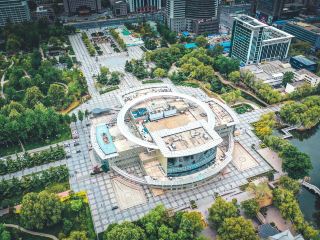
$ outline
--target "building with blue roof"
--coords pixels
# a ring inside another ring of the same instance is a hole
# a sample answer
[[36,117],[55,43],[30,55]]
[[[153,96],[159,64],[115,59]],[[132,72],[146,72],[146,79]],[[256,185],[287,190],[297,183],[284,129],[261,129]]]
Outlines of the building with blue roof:
[[315,72],[317,68],[317,63],[309,59],[302,55],[298,55],[290,58],[290,63],[293,68],[298,69],[307,69],[308,71]]

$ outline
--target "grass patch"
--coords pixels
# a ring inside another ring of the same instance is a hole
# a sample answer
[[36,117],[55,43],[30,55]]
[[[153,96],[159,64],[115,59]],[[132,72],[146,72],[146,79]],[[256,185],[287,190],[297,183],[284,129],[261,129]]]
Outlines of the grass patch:
[[252,110],[253,110],[252,106],[251,106],[247,104],[238,104],[231,107],[235,110],[235,112],[239,114],[243,114]]
[[69,107],[65,109],[59,112],[62,114],[66,114],[70,112],[74,109],[80,105],[80,101],[77,100],[73,102],[68,106]]
[[156,79],[154,80],[146,80],[142,81],[142,84],[149,84],[152,83],[150,84],[155,83],[163,83],[163,81],[161,80]]
[[182,82],[177,85],[183,86],[195,88],[199,88],[201,86],[197,83],[191,82]]
[[109,92],[119,89],[119,87],[117,86],[113,86],[108,88],[107,88],[99,91],[99,94],[103,94]]

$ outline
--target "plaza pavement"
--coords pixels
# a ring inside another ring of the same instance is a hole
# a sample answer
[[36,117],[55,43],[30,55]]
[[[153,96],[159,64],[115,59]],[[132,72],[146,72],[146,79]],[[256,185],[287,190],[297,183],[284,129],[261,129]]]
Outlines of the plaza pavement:
[[[70,146],[65,149],[72,157],[66,160],[70,175],[70,186],[73,191],[87,191],[95,229],[98,233],[104,231],[109,224],[117,222],[137,220],[158,204],[164,204],[167,208],[178,210],[189,207],[191,200],[209,199],[213,202],[215,193],[222,194],[234,190],[238,190],[238,187],[247,183],[247,179],[269,171],[272,169],[266,162],[256,151],[251,148],[252,144],[259,145],[259,140],[250,129],[249,123],[258,117],[266,111],[274,111],[273,107],[269,110],[257,110],[239,116],[240,120],[239,128],[242,130],[242,134],[235,138],[258,162],[258,166],[241,172],[236,169],[231,162],[228,166],[228,172],[222,176],[218,177],[210,182],[196,188],[183,191],[166,191],[163,195],[157,196],[153,196],[148,186],[142,186],[147,200],[145,204],[138,205],[124,210],[117,209],[112,210],[113,207],[118,205],[112,184],[111,179],[118,175],[111,171],[92,176],[90,175],[95,165],[90,156],[91,152],[88,147],[90,139],[89,132],[90,132],[89,120],[80,121],[71,124],[71,130],[77,130],[79,137],[79,146],[74,146],[72,139]],[[78,61],[82,63],[81,68],[87,80],[90,94],[93,97],[74,111],[76,112],[80,109],[87,109],[90,111],[97,107],[103,108],[107,107],[112,108],[119,108],[120,104],[117,98],[118,93],[128,90],[141,84],[135,77],[130,74],[126,74],[120,85],[120,89],[100,95],[95,87],[94,80],[91,75],[99,73],[100,65],[108,65],[108,56],[103,56],[96,61],[94,57],[90,57],[81,39],[81,34],[73,35],[69,37]],[[208,100],[208,98],[202,90],[196,88],[182,87],[175,87],[179,92],[194,96],[201,100]],[[127,167],[126,170],[139,176],[143,176],[137,158],[137,163]],[[129,49],[129,57],[134,58],[141,54],[140,49],[134,47]],[[117,113],[115,110],[111,118],[116,119]],[[119,65],[114,69],[123,70],[123,66]],[[169,79],[165,79],[166,84],[171,84]],[[82,151],[77,154],[77,150]]]

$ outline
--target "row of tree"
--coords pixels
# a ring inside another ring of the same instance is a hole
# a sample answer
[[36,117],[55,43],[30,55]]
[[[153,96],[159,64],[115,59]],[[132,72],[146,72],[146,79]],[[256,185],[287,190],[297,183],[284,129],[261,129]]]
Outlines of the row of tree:
[[113,224],[109,225],[104,235],[104,240],[142,240],[149,239],[186,240],[195,240],[206,239],[198,236],[198,235],[204,227],[204,222],[200,212],[178,212],[173,214],[162,205],[158,206],[136,222],[126,222],[119,224]]
[[300,102],[291,102],[287,103],[281,108],[280,113],[281,119],[286,123],[294,125],[299,125],[303,127],[304,128],[309,129],[313,127],[319,123],[320,119],[320,96],[311,96],[304,99]]
[[111,86],[117,85],[120,83],[120,79],[121,73],[116,71],[112,72],[106,67],[101,67],[100,69],[100,73],[97,77],[97,82],[104,85]]
[[5,207],[12,206],[19,203],[22,196],[27,193],[32,192],[38,192],[43,190],[47,187],[53,184],[58,183],[62,183],[68,181],[69,175],[68,170],[66,166],[60,166],[58,167],[50,168],[47,170],[25,176],[19,179],[14,178],[7,180],[0,180],[0,199],[1,207]]
[[9,157],[4,160],[5,159],[0,159],[0,175],[4,175],[9,173],[13,173],[24,169],[33,167],[52,162],[58,161],[63,159],[66,155],[64,148],[60,146],[55,146],[57,147],[50,147],[50,149],[41,151],[39,152],[31,153],[25,152],[23,156],[18,156],[18,155],[14,158]]
[[127,51],[127,47],[124,41],[119,34],[115,29],[110,29],[109,31],[111,35],[119,45],[124,51]]
[[90,56],[95,56],[96,52],[95,48],[91,42],[87,34],[85,33],[87,32],[82,32],[81,35],[82,40],[86,47],[88,51]]
[[62,133],[65,134],[65,131],[70,131],[68,124],[64,115],[59,114],[51,108],[47,108],[41,104],[37,104],[34,108],[26,108],[19,103],[15,102],[11,102],[10,104],[4,106],[0,111],[0,145],[6,146],[15,144],[36,142],[43,142],[60,137]]
[[7,24],[1,32],[0,35],[5,41],[5,46],[0,45],[0,50],[5,51],[9,53],[15,53],[21,51],[30,51],[35,48],[38,49],[41,42],[47,42],[50,37],[55,37],[64,41],[69,34],[73,34],[75,32],[75,28],[70,26],[64,26],[60,23],[50,24],[46,19],[41,19],[41,20],[33,22],[14,24]]

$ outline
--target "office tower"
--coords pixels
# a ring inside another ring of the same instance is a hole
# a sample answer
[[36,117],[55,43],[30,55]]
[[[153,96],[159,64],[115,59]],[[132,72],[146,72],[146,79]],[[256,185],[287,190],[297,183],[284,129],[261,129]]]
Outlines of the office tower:
[[121,1],[116,1],[112,6],[113,11],[114,15],[118,17],[122,16],[126,16],[127,14],[127,9],[128,11],[127,7],[128,9],[127,2],[125,1],[123,1],[119,0]]
[[161,9],[162,5],[162,1],[160,0],[127,0],[129,7],[129,11],[132,12],[142,13],[147,12],[151,12],[156,11]]
[[100,12],[101,10],[101,0],[63,0],[65,12],[70,15],[74,14],[85,15],[96,12]]
[[219,30],[219,21],[218,0],[187,0],[186,5],[186,16],[187,30],[192,32],[196,34],[211,33],[217,33]]
[[263,22],[268,24],[271,25],[273,21],[280,19],[287,19],[292,18],[299,15],[299,13],[303,10],[305,5],[305,0],[257,0],[256,14],[256,18]]
[[167,26],[173,31],[177,32],[181,32],[186,30],[186,1],[184,0],[167,0],[167,17],[166,22],[167,20]]
[[306,22],[294,21],[287,21],[283,28],[284,31],[294,36],[298,39],[302,41],[309,42],[311,45],[313,50],[320,50],[320,26],[319,28],[316,24],[314,25]]
[[196,34],[209,33],[215,33],[219,31],[219,21],[218,0],[167,0],[167,24],[170,29],[174,31],[179,32],[187,30]]
[[288,53],[291,42],[293,36],[289,34],[259,21],[249,16],[245,15],[239,15],[241,16],[235,17],[232,32],[230,56],[234,58],[239,59],[242,64],[255,64],[263,61],[278,60],[282,60],[287,58]]
[[0,0],[0,26],[4,26],[9,22],[14,23],[18,23],[26,21],[28,21],[31,19],[30,12],[27,2],[28,1],[16,0]]

